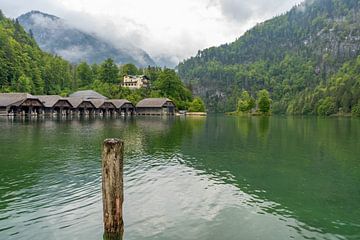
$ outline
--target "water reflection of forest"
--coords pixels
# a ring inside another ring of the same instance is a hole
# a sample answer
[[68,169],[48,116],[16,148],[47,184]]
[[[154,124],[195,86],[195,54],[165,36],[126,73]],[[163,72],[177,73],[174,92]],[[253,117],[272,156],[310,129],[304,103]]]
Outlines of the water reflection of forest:
[[199,134],[194,135],[183,147],[182,154],[190,156],[186,164],[200,170],[206,171],[211,176],[220,176],[224,183],[237,186],[240,190],[258,197],[278,203],[281,207],[277,209],[270,208],[266,210],[272,212],[282,211],[287,208],[292,215],[299,220],[326,232],[339,232],[338,225],[334,223],[340,220],[346,223],[342,228],[341,233],[354,233],[354,228],[351,226],[360,214],[359,203],[360,197],[358,193],[360,182],[360,169],[353,167],[357,166],[360,153],[357,144],[360,131],[359,121],[348,119],[338,119],[283,117],[216,117],[207,121],[206,128]]
[[[0,139],[3,144],[0,147],[0,155],[2,166],[0,172],[4,181],[0,190],[1,196],[37,185],[42,176],[56,176],[57,166],[75,166],[79,169],[83,169],[90,163],[96,168],[100,155],[101,143],[105,138],[118,137],[125,141],[126,154],[153,156],[158,153],[169,153],[180,152],[184,157],[184,165],[206,172],[210,176],[220,176],[224,184],[230,184],[249,194],[255,195],[260,199],[276,202],[280,205],[280,209],[270,208],[266,210],[277,214],[278,210],[288,209],[288,214],[303,222],[326,232],[339,232],[351,234],[355,228],[347,229],[352,224],[359,224],[356,219],[360,214],[359,201],[360,171],[358,167],[360,127],[359,121],[355,119],[302,117],[226,117],[217,115],[204,118],[169,118],[153,117],[118,119],[84,119],[72,120],[2,121]],[[334,222],[342,221],[346,225],[339,230]],[[7,208],[6,199],[2,198],[0,209]],[[18,168],[20,159],[22,168]]]

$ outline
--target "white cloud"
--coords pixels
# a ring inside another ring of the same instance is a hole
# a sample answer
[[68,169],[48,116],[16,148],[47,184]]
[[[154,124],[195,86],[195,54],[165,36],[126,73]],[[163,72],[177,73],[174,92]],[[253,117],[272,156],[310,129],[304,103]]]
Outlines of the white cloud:
[[62,56],[72,62],[77,62],[77,61],[85,59],[88,54],[88,51],[93,49],[90,48],[88,49],[81,47],[75,46],[67,49],[57,50],[56,53],[57,55]]
[[302,0],[254,0],[250,1],[240,0],[133,0],[104,0],[100,1],[90,0],[0,0],[0,6],[9,17],[16,17],[21,14],[34,9],[56,15],[84,30],[95,33],[122,48],[132,45],[145,49],[155,60],[168,59],[175,63],[191,56],[201,49],[233,41],[245,31],[255,24],[289,9]]
[[230,20],[234,20],[238,22],[245,22],[263,20],[285,12],[295,5],[302,1],[296,0],[286,0],[288,1],[280,0],[254,0],[250,1],[246,0],[211,0],[212,4],[215,4],[219,6],[224,16]]
[[30,0],[32,1],[26,0],[0,0],[0,9],[4,12],[6,16],[13,18],[15,18],[22,14],[27,12],[31,10],[38,10],[46,12],[51,14],[55,14],[55,15],[60,12],[66,11],[66,9],[63,9],[61,4],[60,4],[55,0],[47,0],[49,1],[43,0]]

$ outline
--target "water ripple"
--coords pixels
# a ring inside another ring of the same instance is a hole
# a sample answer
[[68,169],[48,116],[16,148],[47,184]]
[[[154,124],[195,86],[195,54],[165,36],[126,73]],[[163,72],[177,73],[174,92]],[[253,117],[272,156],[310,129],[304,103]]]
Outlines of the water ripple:
[[[0,140],[14,142],[8,149],[1,148],[0,223],[0,239],[18,240],[27,239],[102,239],[101,171],[100,150],[102,138],[122,136],[127,142],[124,171],[125,198],[124,207],[125,232],[127,240],[170,239],[221,239],[232,240],[239,239],[240,233],[242,239],[355,239],[359,234],[347,234],[348,228],[353,233],[360,228],[358,221],[345,213],[350,209],[345,209],[338,214],[339,219],[329,216],[317,216],[310,214],[312,209],[305,209],[313,203],[307,203],[310,197],[296,188],[299,183],[293,184],[294,188],[287,188],[287,178],[298,171],[297,161],[273,157],[277,152],[266,153],[267,148],[276,149],[262,137],[246,138],[216,132],[216,139],[209,138],[214,136],[213,132],[208,132],[206,136],[194,135],[193,130],[172,128],[173,123],[165,121],[148,122],[144,119],[144,128],[128,123],[117,121],[102,122],[89,120],[88,122],[76,121],[69,123],[39,122],[39,126],[18,124],[16,130],[16,140],[11,138],[13,133],[0,125],[7,135],[0,135]],[[285,197],[273,193],[282,186],[289,194],[298,190],[302,199],[295,203],[283,201]],[[331,199],[340,196],[328,194],[320,204],[333,204]],[[293,181],[306,181],[305,175],[298,178],[294,176]],[[336,169],[343,172],[343,166],[339,164]],[[156,124],[156,129],[149,128],[148,124]],[[220,137],[226,139],[226,143],[218,142]],[[260,141],[260,152],[254,149]],[[270,169],[277,174],[267,176]],[[9,161],[2,156],[14,156]],[[292,163],[291,172],[284,175]],[[268,187],[267,182],[270,178],[273,184]],[[302,216],[316,216],[315,220]],[[338,183],[329,181],[329,186]],[[308,170],[317,169],[311,165]],[[324,183],[319,190],[327,187]],[[232,128],[229,133],[236,134]],[[20,144],[22,151],[16,149]],[[321,225],[317,221],[323,221]]]

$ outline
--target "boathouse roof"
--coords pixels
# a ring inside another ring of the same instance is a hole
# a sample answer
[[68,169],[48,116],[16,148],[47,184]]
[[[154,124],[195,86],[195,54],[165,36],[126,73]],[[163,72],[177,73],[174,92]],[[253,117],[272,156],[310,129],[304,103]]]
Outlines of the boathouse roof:
[[[80,98],[72,97],[68,97],[70,98],[63,98],[66,100],[74,107],[72,108],[76,108],[84,101],[85,101],[84,99]],[[87,99],[86,101],[88,101]]]
[[62,100],[62,97],[58,95],[36,95],[38,96],[33,96],[37,98],[43,103],[44,107],[50,108],[54,106],[61,98]]
[[95,91],[91,90],[84,90],[82,91],[78,91],[73,93],[68,96],[71,97],[87,99],[104,99],[104,100],[108,99],[108,98]]
[[116,108],[116,107],[111,100],[97,99],[89,99],[89,100],[95,107],[96,108],[101,108],[105,103],[109,103],[114,107],[112,108]]
[[25,101],[28,99],[37,99],[36,97],[30,94],[26,93],[0,93],[0,106],[6,107],[11,105],[14,106],[19,106]]
[[162,107],[165,103],[169,102],[173,103],[170,99],[166,98],[147,98],[137,102],[139,103],[135,106],[138,108],[149,107]]
[[99,108],[104,104],[105,100],[103,99],[90,99],[90,100],[95,107],[95,108]]
[[131,102],[126,99],[111,99],[110,101],[114,104],[117,109],[122,107],[124,104],[129,103],[133,105]]

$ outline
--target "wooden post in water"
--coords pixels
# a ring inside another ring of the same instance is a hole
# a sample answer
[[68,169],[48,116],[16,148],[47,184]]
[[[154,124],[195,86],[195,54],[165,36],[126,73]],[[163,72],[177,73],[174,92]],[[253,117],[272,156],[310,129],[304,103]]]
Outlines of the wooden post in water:
[[123,198],[123,158],[124,146],[123,142],[118,139],[106,139],[103,144],[102,161],[102,185],[103,207],[104,235],[104,239],[122,239],[124,229],[123,224],[122,212]]

